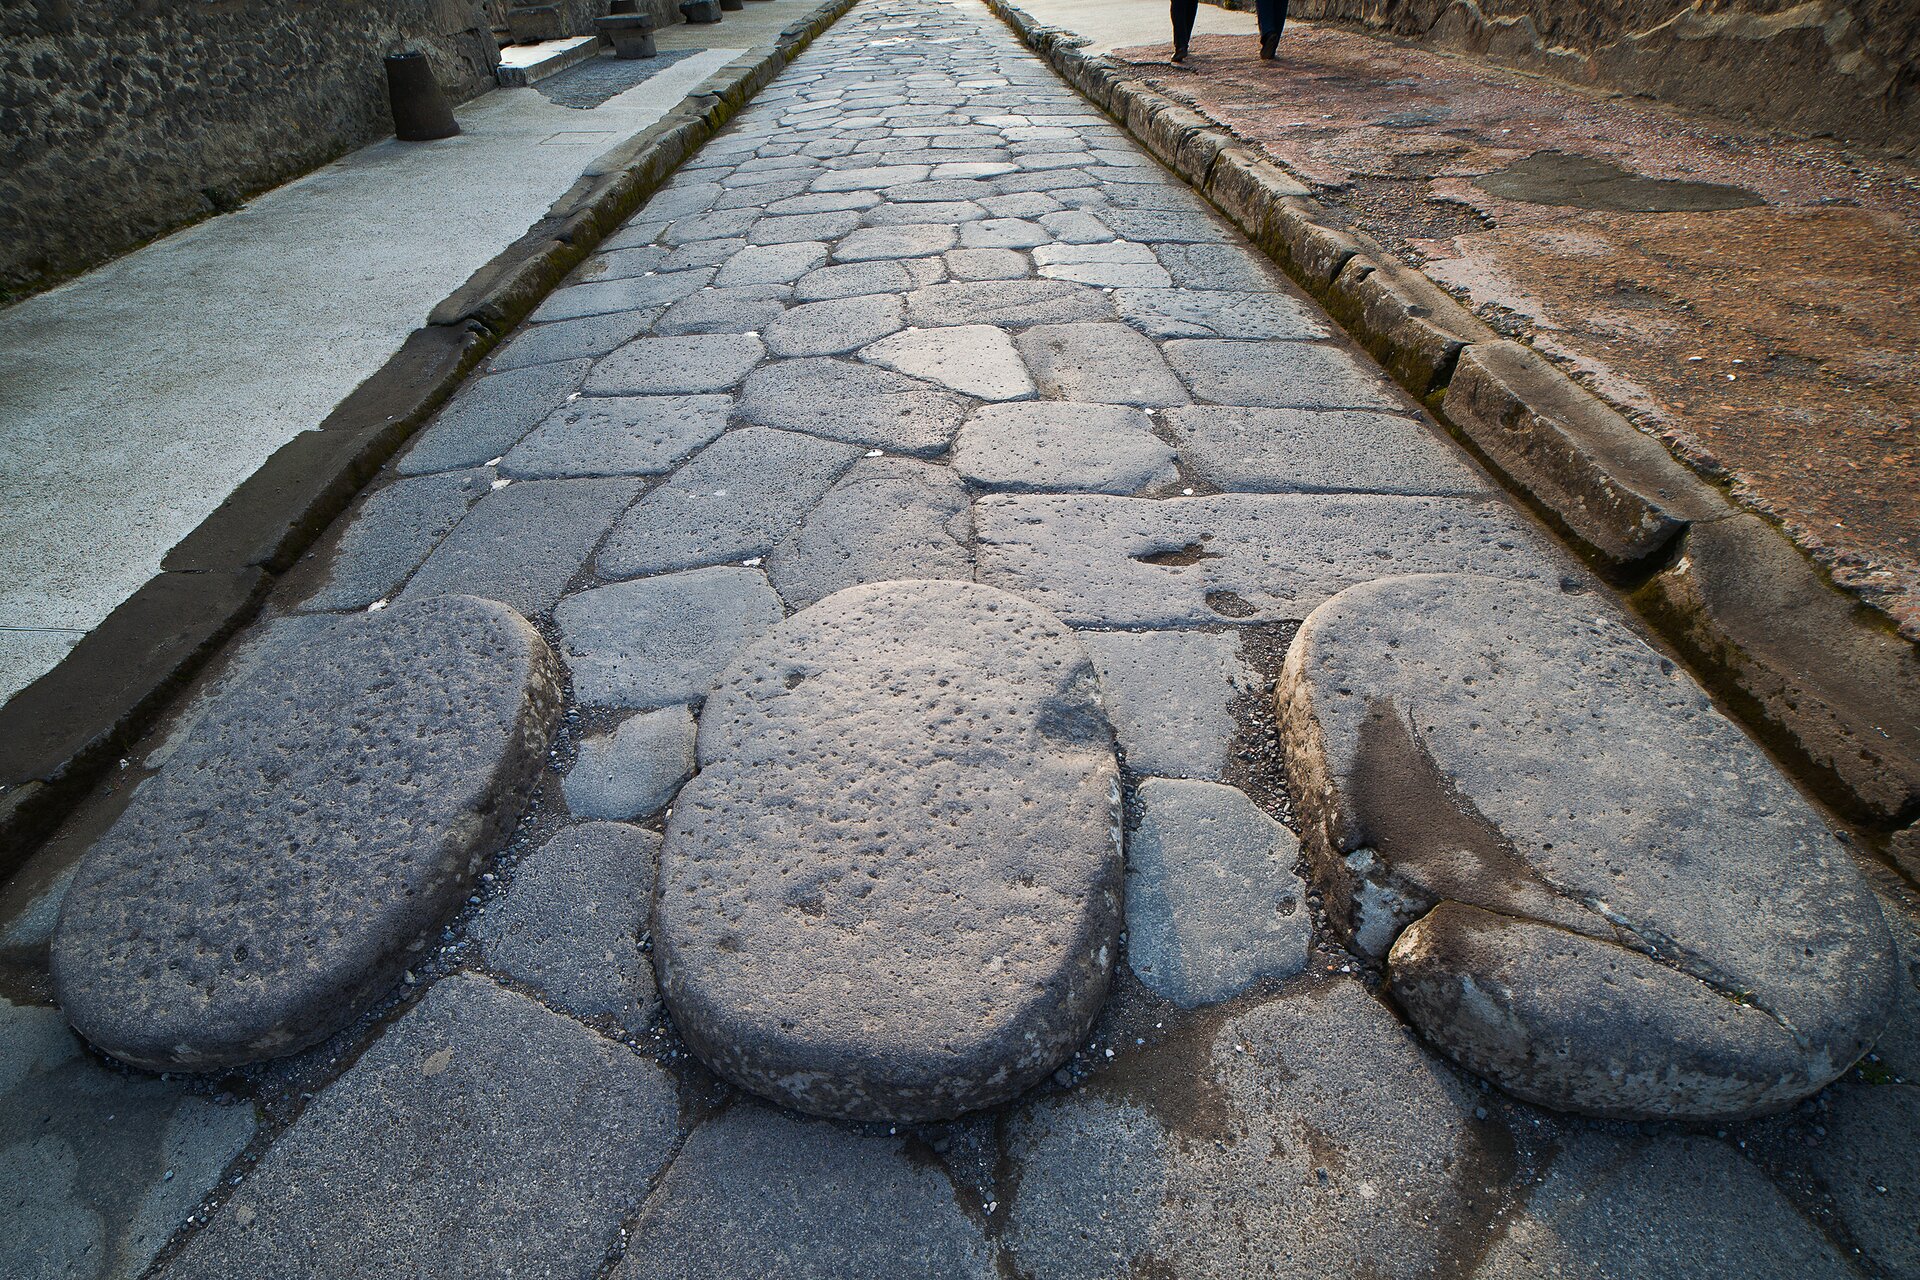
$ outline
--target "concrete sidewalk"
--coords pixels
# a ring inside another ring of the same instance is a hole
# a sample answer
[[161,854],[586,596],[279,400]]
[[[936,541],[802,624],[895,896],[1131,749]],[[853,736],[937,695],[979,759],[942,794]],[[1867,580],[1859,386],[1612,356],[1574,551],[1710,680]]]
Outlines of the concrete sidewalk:
[[654,75],[592,107],[561,106],[537,88],[494,91],[460,108],[461,136],[427,145],[384,140],[261,196],[235,212],[181,231],[0,314],[0,384],[0,700],[52,668],[76,642],[158,570],[162,557],[285,442],[318,424],[343,397],[385,362],[436,303],[527,230],[599,155],[662,117],[705,77],[745,49],[765,42],[809,6],[801,0],[771,0],[730,16],[721,26],[674,27],[660,33],[661,65]]

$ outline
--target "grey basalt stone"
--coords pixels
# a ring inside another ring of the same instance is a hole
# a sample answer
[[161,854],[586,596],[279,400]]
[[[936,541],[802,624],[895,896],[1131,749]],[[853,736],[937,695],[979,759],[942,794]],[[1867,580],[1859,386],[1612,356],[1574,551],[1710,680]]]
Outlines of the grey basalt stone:
[[1133,407],[1049,401],[983,407],[968,420],[955,440],[953,467],[970,481],[986,488],[1007,491],[1076,491],[1129,494],[1154,486],[1170,484],[1179,479],[1173,448],[1153,434],[1151,421],[1143,411]]
[[549,323],[605,314],[661,309],[700,289],[712,280],[713,268],[703,268],[635,277],[612,281],[576,284],[553,292],[530,318],[537,323]]
[[1298,342],[1178,339],[1165,343],[1166,358],[1191,387],[1196,398],[1224,405],[1306,409],[1318,408],[1404,410],[1409,407],[1380,372],[1339,349]]
[[1165,631],[1133,632],[1082,632],[1101,679],[1103,699],[1130,770],[1137,774],[1208,780],[1221,780],[1236,727],[1231,708],[1234,699],[1256,688],[1257,677],[1238,655],[1238,637],[1232,633]]
[[333,1280],[345,1276],[406,1276],[426,1280],[462,1280],[479,1275],[590,1276],[601,1266],[634,1199],[671,1158],[679,1107],[672,1078],[645,1057],[482,977],[462,972],[442,980],[305,1109],[162,1272],[166,1280],[222,1280],[269,1271],[288,1280]]
[[790,608],[800,609],[845,588],[863,583],[895,579],[972,579],[970,502],[965,487],[950,469],[910,459],[882,457],[857,461],[822,499],[799,528],[767,557],[766,568],[770,581]]
[[943,255],[951,277],[958,281],[981,281],[1027,279],[1033,274],[1031,261],[1023,254],[1009,249],[955,249]]
[[1034,250],[1034,258],[1041,276],[1110,288],[1163,289],[1171,285],[1171,277],[1147,246],[1129,242],[1088,244],[1050,244]]
[[647,817],[662,810],[694,770],[695,723],[687,706],[675,706],[629,717],[612,734],[589,736],[581,742],[575,764],[564,777],[563,788],[569,811],[576,817],[619,821]]
[[1441,495],[1489,493],[1493,487],[1441,436],[1408,417],[1374,412],[1233,407],[1195,405],[1171,409],[1164,420],[1179,443],[1183,461],[1196,476],[1223,490],[1243,492],[1364,492]]
[[423,935],[454,909],[522,810],[541,764],[561,698],[562,670],[536,631],[505,605],[463,597],[440,597],[298,631],[294,642],[265,645],[244,679],[222,689],[157,775],[141,785],[125,812],[86,854],[63,906],[50,957],[56,997],[76,1028],[104,1052],[156,1070],[212,1070],[294,1052],[336,1031],[397,978]]
[[1387,957],[1391,993],[1423,1035],[1458,1061],[1529,1101],[1601,1116],[1700,1120],[1782,1108],[1833,1080],[1882,1034],[1896,982],[1891,938],[1877,903],[1845,849],[1760,750],[1719,713],[1686,673],[1638,638],[1599,599],[1462,574],[1389,578],[1345,591],[1313,612],[1293,642],[1276,695],[1292,789],[1330,917],[1367,954]]
[[488,493],[495,474],[491,468],[474,469],[404,478],[370,495],[349,523],[327,563],[325,583],[301,605],[304,610],[361,609],[389,595],[462,519],[473,502]]
[[582,388],[587,395],[661,395],[721,392],[737,385],[764,358],[764,345],[754,333],[637,338],[597,362]]
[[610,475],[652,475],[670,471],[676,462],[716,439],[727,426],[733,400],[724,395],[583,397],[557,411],[504,456],[499,469],[510,476],[540,478]]
[[778,321],[786,309],[783,298],[786,286],[747,286],[735,288],[709,288],[690,295],[667,309],[653,326],[653,333],[663,336],[714,334],[753,334]]
[[1016,342],[1044,396],[1069,400],[1154,407],[1187,404],[1189,396],[1170,370],[1155,343],[1123,323],[1081,323],[1061,325],[1040,325],[1019,333]]
[[871,366],[838,359],[806,358],[774,362],[757,370],[747,382],[738,404],[741,417],[764,426],[809,433],[822,438],[923,456],[945,452],[964,415],[967,401],[930,383]]
[[587,705],[644,709],[698,701],[734,655],[778,621],[785,611],[760,570],[744,568],[704,568],[584,591],[564,599],[554,613],[578,700]]
[[584,359],[495,373],[474,380],[441,412],[397,464],[399,474],[412,475],[479,466],[501,456],[548,415],[568,402],[591,367],[591,362]]
[[904,259],[936,255],[954,247],[957,234],[953,225],[904,224],[879,227],[867,227],[852,231],[832,249],[832,259],[839,263]]
[[828,246],[816,240],[772,245],[747,247],[734,254],[719,271],[714,283],[720,287],[777,283],[792,283],[827,262]]
[[1241,292],[1168,288],[1123,288],[1116,291],[1113,299],[1120,316],[1153,338],[1316,339],[1330,337],[1331,329],[1311,307],[1282,292]]
[[588,822],[564,828],[519,862],[507,892],[476,919],[471,929],[488,968],[538,991],[550,1006],[584,1020],[607,1019],[630,1037],[644,1034],[658,1012],[659,1002],[650,964],[640,946],[652,893],[659,838],[654,832],[616,822]]
[[490,368],[497,372],[539,364],[601,356],[640,335],[659,313],[658,308],[610,314],[530,327],[519,334],[490,361]]
[[793,286],[795,299],[800,302],[823,301],[860,296],[905,292],[915,287],[915,282],[907,267],[899,261],[879,260],[821,267],[800,278]]
[[763,336],[769,351],[776,356],[789,357],[823,356],[847,354],[899,330],[904,324],[904,306],[896,294],[871,294],[807,303],[793,308],[765,329]]
[[1065,281],[1037,280],[982,281],[932,285],[912,291],[907,297],[909,323],[924,327],[993,324],[1008,328],[1107,320],[1115,315],[1111,301],[1099,290]]
[[1119,779],[1091,665],[1076,638],[1052,616],[1010,595],[964,582],[894,582],[847,589],[791,619],[734,661],[709,699],[700,724],[700,773],[681,793],[668,824],[654,914],[655,963],[674,1023],[701,1058],[733,1083],[805,1112],[871,1120],[928,1120],[998,1103],[1052,1072],[1084,1037],[1105,996],[1120,922]]
[[908,330],[893,334],[861,349],[860,359],[980,399],[999,401],[1029,399],[1036,393],[1033,381],[1007,333],[997,326],[976,325]]

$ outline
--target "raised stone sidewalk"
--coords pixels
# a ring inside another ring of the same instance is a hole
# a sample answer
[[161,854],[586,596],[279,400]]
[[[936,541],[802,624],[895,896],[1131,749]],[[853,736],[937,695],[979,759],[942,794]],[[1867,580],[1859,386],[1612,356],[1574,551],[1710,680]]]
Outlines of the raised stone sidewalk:
[[[400,456],[184,706],[0,896],[0,1274],[185,1277],[502,1274],[592,1277],[1891,1276],[1920,1274],[1920,918],[1909,886],[1863,875],[1846,843],[1592,580],[1220,219],[969,0],[864,0],[681,169]],[[55,1003],[95,1044],[167,1075],[104,1060],[63,1028]]]

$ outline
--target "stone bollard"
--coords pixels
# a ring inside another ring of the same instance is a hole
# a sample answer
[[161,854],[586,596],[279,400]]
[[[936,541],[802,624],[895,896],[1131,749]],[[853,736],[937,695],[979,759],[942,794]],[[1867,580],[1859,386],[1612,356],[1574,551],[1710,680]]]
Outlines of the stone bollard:
[[423,53],[412,51],[387,56],[385,66],[396,136],[402,140],[414,141],[439,139],[457,135],[461,131]]
[[595,20],[597,32],[611,42],[616,57],[622,59],[644,59],[656,56],[651,16],[632,13],[606,15]]
[[744,9],[744,0],[719,0],[721,9],[725,11],[740,11]]
[[722,20],[720,6],[717,0],[685,0],[679,7],[685,21],[690,24],[708,24],[717,23]]

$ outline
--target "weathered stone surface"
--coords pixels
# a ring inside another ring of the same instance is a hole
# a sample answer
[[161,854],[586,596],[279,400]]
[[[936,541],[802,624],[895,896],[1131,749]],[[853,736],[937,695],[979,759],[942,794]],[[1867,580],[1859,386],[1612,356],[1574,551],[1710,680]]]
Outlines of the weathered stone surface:
[[488,968],[535,989],[551,1006],[584,1020],[606,1019],[627,1035],[644,1034],[660,1007],[650,963],[639,948],[652,893],[659,838],[654,832],[616,822],[589,822],[563,829],[518,864],[504,898],[490,905],[471,927]]
[[663,308],[707,285],[714,276],[711,267],[610,281],[577,284],[553,292],[531,317],[535,323],[549,323],[591,316]]
[[968,396],[995,401],[1030,399],[1036,394],[1033,381],[1007,333],[997,326],[972,325],[908,330],[891,335],[860,350],[860,358],[902,374],[932,382]]
[[1306,967],[1312,931],[1303,884],[1293,869],[1301,850],[1294,835],[1259,809],[1236,788],[1209,782],[1148,778],[1137,788],[1142,814],[1139,827],[1128,837],[1127,919],[1129,967],[1150,990],[1186,1009],[1228,1000],[1261,979],[1289,977]]
[[734,254],[721,269],[714,283],[720,287],[774,283],[791,283],[827,262],[827,245],[819,242],[798,242],[786,244],[748,247]]
[[727,433],[678,470],[668,483],[648,493],[622,520],[597,558],[600,572],[608,578],[623,578],[763,556],[791,531],[861,451],[857,447],[790,432],[745,427]]
[[1039,324],[1059,324],[1112,319],[1114,306],[1099,290],[1065,281],[1025,280],[968,282],[928,286],[907,295],[909,323],[924,327],[978,324],[996,324],[1010,329]]
[[254,1109],[246,1103],[219,1104],[175,1084],[111,1070],[89,1056],[58,1010],[0,1001],[0,1187],[0,1274],[23,1280],[63,1276],[83,1280],[132,1280],[143,1273],[177,1226],[215,1184],[255,1131]]
[[1018,336],[1017,343],[1044,395],[1077,401],[1148,406],[1162,406],[1187,403],[1187,393],[1168,368],[1155,344],[1124,324],[1112,323],[1035,326]]
[[953,200],[927,203],[883,203],[868,210],[862,218],[867,226],[886,226],[935,223],[954,224],[980,220],[988,216],[986,210],[974,200]]
[[998,1275],[982,1232],[957,1205],[952,1185],[939,1169],[904,1152],[904,1138],[870,1136],[822,1122],[796,1119],[750,1101],[741,1101],[694,1131],[631,1233],[618,1280],[706,1280],[732,1276],[784,1280],[818,1277],[938,1277],[942,1280],[991,1280]]
[[1153,434],[1151,420],[1139,408],[1044,401],[1028,404],[983,407],[972,416],[956,438],[953,466],[967,479],[984,487],[1012,491],[1079,491],[1127,494],[1178,480],[1173,448]]
[[831,192],[861,190],[877,190],[903,183],[912,183],[926,181],[931,166],[923,164],[907,164],[846,169],[825,172],[813,182],[811,190],[818,192]]
[[301,628],[301,642],[265,645],[245,679],[221,690],[185,740],[87,854],[64,903],[52,950],[52,976],[58,1001],[77,1029],[101,1049],[131,1063],[156,1069],[208,1070],[292,1052],[333,1033],[398,976],[412,945],[458,903],[522,807],[542,759],[562,693],[559,665],[533,628],[504,605],[450,596]]
[[688,241],[672,249],[666,256],[661,265],[664,271],[678,271],[701,267],[718,267],[747,245],[746,239],[739,237],[720,238]]
[[1084,245],[1046,245],[1033,251],[1040,276],[1111,288],[1164,289],[1172,284],[1171,278],[1148,246],[1127,242]]
[[822,267],[807,274],[794,284],[794,297],[799,302],[818,301],[886,293],[899,293],[915,288],[915,283],[906,266],[899,262],[882,260]]
[[487,493],[496,473],[486,467],[402,479],[370,495],[340,539],[329,562],[324,583],[302,606],[314,610],[362,608],[389,595],[464,516],[473,502]]
[[601,356],[633,339],[643,332],[657,313],[653,310],[622,312],[547,325],[538,325],[525,330],[490,360],[493,371],[503,371],[539,364]]
[[1467,1066],[1532,1102],[1608,1116],[1704,1118],[1776,1109],[1820,1088],[1864,1052],[1885,1027],[1894,989],[1893,945],[1877,904],[1846,852],[1797,792],[1689,679],[1591,598],[1462,575],[1430,575],[1378,581],[1344,592],[1314,612],[1294,641],[1276,694],[1293,791],[1330,916],[1366,954],[1388,956],[1391,992],[1422,1034]]
[[167,1280],[220,1280],[256,1273],[267,1258],[276,1276],[325,1280],[349,1274],[458,1279],[479,1275],[588,1276],[601,1264],[633,1202],[671,1154],[677,1118],[675,1089],[665,1072],[630,1050],[481,977],[462,973],[441,981],[305,1111],[163,1273]]
[[1039,1280],[1102,1280],[1127,1274],[1230,1280],[1251,1276],[1342,1276],[1360,1273],[1406,1280],[1451,1272],[1458,1248],[1472,1257],[1474,1226],[1493,1209],[1472,1176],[1511,1138],[1485,1135],[1473,1121],[1474,1097],[1358,984],[1342,981],[1266,1002],[1225,1022],[1208,1043],[1136,1062],[1122,1060],[1082,1089],[1038,1102],[1012,1120],[1009,1150],[1022,1172],[1006,1238],[1022,1272]]
[[832,241],[848,234],[861,224],[861,214],[855,210],[834,210],[805,214],[765,217],[756,222],[746,236],[748,243],[759,245],[783,244],[805,241]]
[[990,495],[975,505],[980,580],[1032,598],[1080,626],[1159,627],[1298,620],[1337,591],[1387,573],[1470,571],[1504,577],[1551,579],[1568,567],[1533,529],[1502,504],[1464,499],[1305,494],[1301,495],[1226,495],[1158,501],[1087,495]]
[[710,698],[700,726],[701,773],[683,790],[669,822],[653,926],[662,992],[686,1041],[720,1074],[750,1090],[817,1115],[902,1120],[947,1116],[1002,1101],[1054,1070],[1085,1034],[1105,994],[1119,926],[1118,776],[1091,664],[1074,636],[1047,613],[1003,593],[965,583],[909,582],[851,588],[799,615],[735,661]]
[[566,404],[592,366],[586,359],[491,374],[473,381],[436,418],[396,466],[401,475],[411,475],[478,466],[504,454],[513,444],[552,412]]
[[944,256],[950,276],[957,281],[982,281],[1024,279],[1032,275],[1032,265],[1022,253],[1006,249],[955,249]]
[[[1259,292],[1271,292],[1282,288],[1278,271],[1262,258],[1237,244],[1199,244],[1171,243],[1155,246],[1156,255],[1167,268],[1177,286],[1190,289]],[[1160,208],[1168,202],[1135,201],[1138,208]]]
[[1345,408],[1405,410],[1408,406],[1379,374],[1363,367],[1343,351],[1307,343],[1192,339],[1167,341],[1165,355],[1198,398],[1220,404],[1283,408]]
[[904,458],[872,458],[856,462],[809,514],[800,528],[767,557],[767,576],[790,608],[800,609],[847,587],[892,579],[971,579],[972,570],[970,502],[965,487],[948,468]]
[[1049,244],[1053,239],[1051,233],[1037,223],[1019,218],[991,218],[963,225],[960,232],[960,244],[969,249],[997,248],[1006,249],[1026,249]]
[[734,288],[709,288],[693,294],[668,308],[653,326],[653,333],[664,336],[715,334],[753,334],[776,322],[786,309],[780,295],[784,295],[786,286],[745,286]]
[[588,395],[669,395],[724,391],[739,384],[764,356],[764,347],[757,335],[747,334],[710,334],[636,339],[596,363],[583,388]]
[[638,480],[608,478],[521,482],[490,492],[432,552],[408,583],[400,599],[411,600],[446,594],[467,594],[500,601],[531,617],[541,617],[553,607],[566,585],[639,490]]
[[1249,492],[1368,492],[1435,495],[1487,493],[1492,487],[1441,437],[1410,418],[1372,412],[1206,406],[1195,405],[1170,410],[1165,420],[1180,441],[1181,457],[1196,475],[1222,490]]
[[1837,1213],[1848,1234],[1870,1260],[1890,1276],[1920,1273],[1920,1232],[1916,1232],[1913,1207],[1920,1196],[1920,1084],[1910,1080],[1904,1083],[1863,1084],[1849,1081],[1831,1090],[1826,1140],[1812,1155],[1810,1167],[1833,1197]]
[[764,330],[764,340],[773,355],[789,357],[844,355],[899,330],[904,324],[904,307],[899,295],[874,293],[811,303],[794,308]]
[[583,397],[558,410],[502,458],[501,471],[515,477],[555,477],[659,474],[671,470],[675,463],[715,439],[726,427],[733,400],[725,395]]
[[805,432],[824,438],[919,455],[944,453],[964,414],[963,400],[928,383],[874,367],[830,358],[780,361],[759,369],[749,380],[739,402],[742,416],[761,425]]
[[1139,774],[1220,781],[1236,726],[1229,706],[1235,698],[1256,688],[1256,676],[1238,656],[1238,637],[1231,632],[1082,632],[1099,673],[1105,704],[1130,771]]
[[1116,290],[1113,301],[1121,317],[1155,338],[1312,339],[1330,336],[1329,326],[1307,305],[1281,292],[1239,292],[1212,290],[1125,288]]
[[663,809],[694,770],[695,725],[690,711],[684,705],[631,716],[611,734],[588,737],[581,742],[576,762],[563,781],[568,810],[576,817],[619,821],[647,817]]
[[644,709],[698,701],[735,654],[784,615],[779,601],[759,569],[704,568],[585,591],[566,598],[554,612],[577,697],[582,703]]
[[883,227],[866,227],[853,232],[838,243],[831,252],[833,260],[840,263],[913,258],[943,253],[954,246],[957,234],[953,225],[931,225],[909,224]]

